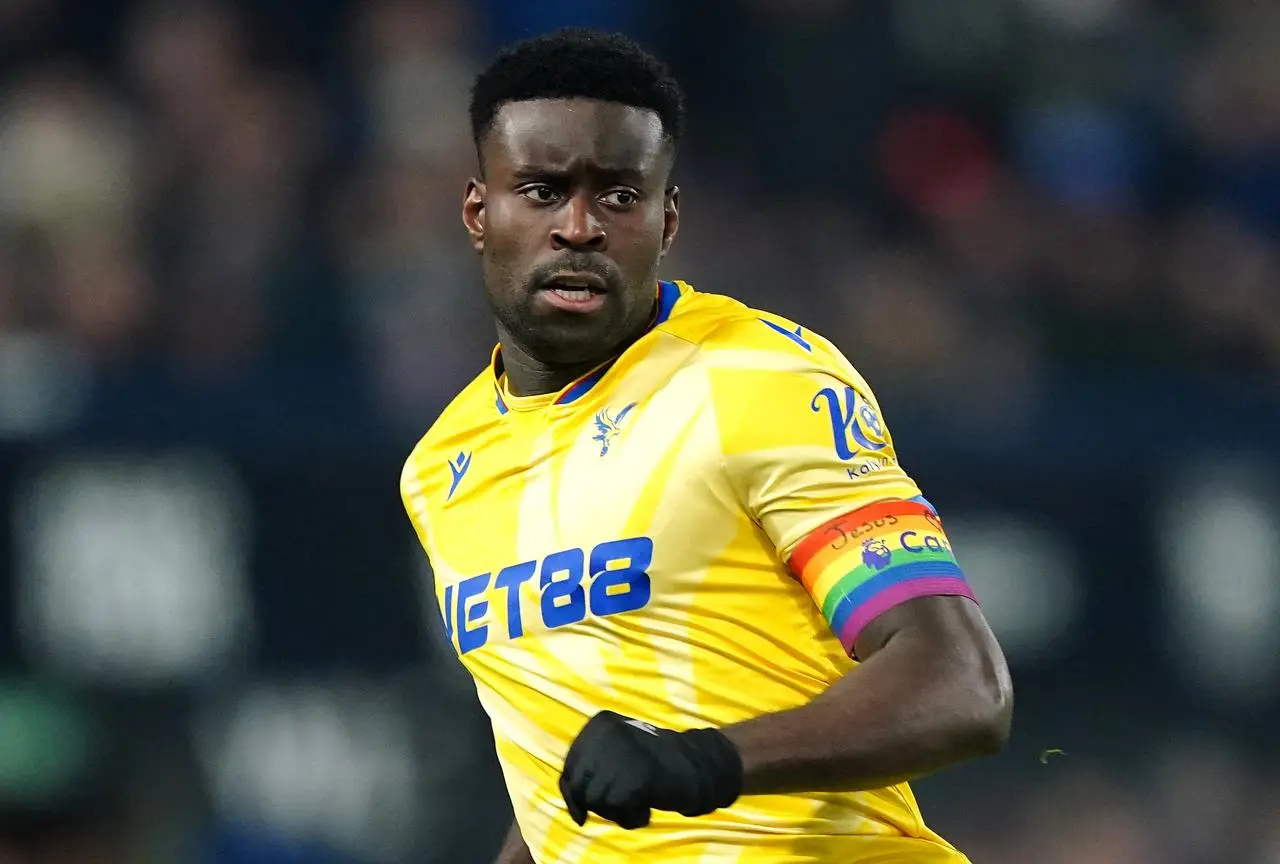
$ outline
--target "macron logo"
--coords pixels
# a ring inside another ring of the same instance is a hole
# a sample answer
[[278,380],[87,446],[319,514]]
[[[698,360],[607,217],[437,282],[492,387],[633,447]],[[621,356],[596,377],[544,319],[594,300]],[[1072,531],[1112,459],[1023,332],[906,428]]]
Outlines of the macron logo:
[[472,454],[460,452],[454,460],[450,460],[448,464],[451,472],[452,478],[448,494],[446,500],[450,499],[472,463]]
[[658,736],[658,730],[652,725],[644,721],[635,719],[630,719],[625,721],[627,725],[654,736]]
[[760,321],[774,331],[787,338],[807,352],[812,352],[812,346],[803,336],[803,328],[799,326],[793,331],[786,328],[766,319],[760,318]]

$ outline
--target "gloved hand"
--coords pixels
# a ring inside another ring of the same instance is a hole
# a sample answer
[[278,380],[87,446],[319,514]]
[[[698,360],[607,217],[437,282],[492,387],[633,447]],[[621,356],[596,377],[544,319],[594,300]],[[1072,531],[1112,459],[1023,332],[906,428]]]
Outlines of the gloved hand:
[[559,785],[570,814],[576,823],[583,826],[591,812],[628,830],[648,825],[651,809],[676,812],[686,816],[699,816],[732,804],[742,792],[743,770],[740,756],[730,741],[716,729],[698,729],[681,732],[657,727],[610,711],[601,711],[587,722],[569,749]]

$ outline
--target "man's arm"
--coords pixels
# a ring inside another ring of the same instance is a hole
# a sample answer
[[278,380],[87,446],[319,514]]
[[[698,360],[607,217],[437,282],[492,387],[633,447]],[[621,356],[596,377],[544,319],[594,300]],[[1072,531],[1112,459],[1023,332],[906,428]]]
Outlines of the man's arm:
[[652,808],[696,817],[729,805],[740,795],[830,791],[846,792],[885,787],[1002,749],[1008,736],[1012,707],[1012,688],[1004,657],[975,602],[959,595],[927,595],[903,602],[874,617],[856,636],[854,653],[865,661],[806,705],[716,729],[662,730],[606,710],[595,715],[579,733],[568,753],[559,785],[571,817],[582,826],[592,812],[628,830],[648,825]]
[[871,790],[900,782],[1001,750],[1008,738],[1013,704],[1012,685],[1005,658],[977,605],[965,597],[931,596],[914,599],[891,609],[871,621],[858,636],[854,649],[860,665],[807,705],[728,726],[721,730],[737,748],[743,763],[744,794]]
[[522,837],[517,823],[513,822],[511,828],[493,864],[535,864],[531,853]]

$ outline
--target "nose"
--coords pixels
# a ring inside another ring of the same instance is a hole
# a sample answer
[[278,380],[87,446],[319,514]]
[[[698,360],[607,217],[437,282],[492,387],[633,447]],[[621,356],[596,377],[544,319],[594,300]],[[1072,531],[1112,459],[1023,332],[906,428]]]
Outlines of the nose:
[[551,235],[552,245],[558,249],[587,249],[595,251],[603,250],[607,244],[607,236],[602,223],[594,211],[593,203],[588,196],[577,195],[571,198],[561,212],[561,219],[554,225]]

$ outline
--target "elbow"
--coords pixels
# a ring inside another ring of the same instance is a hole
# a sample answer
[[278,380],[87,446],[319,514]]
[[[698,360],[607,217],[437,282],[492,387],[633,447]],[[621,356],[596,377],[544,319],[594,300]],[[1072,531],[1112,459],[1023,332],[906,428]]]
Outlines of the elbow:
[[972,722],[969,737],[974,756],[990,756],[1001,752],[1008,743],[1011,731],[1014,702],[1013,688],[1010,674],[1002,656],[997,661],[986,665],[973,684],[967,689],[971,707],[969,714]]
[[985,703],[975,726],[974,744],[977,756],[989,756],[998,754],[1007,746],[1011,732],[1013,708],[1012,688],[1001,692],[997,697]]

